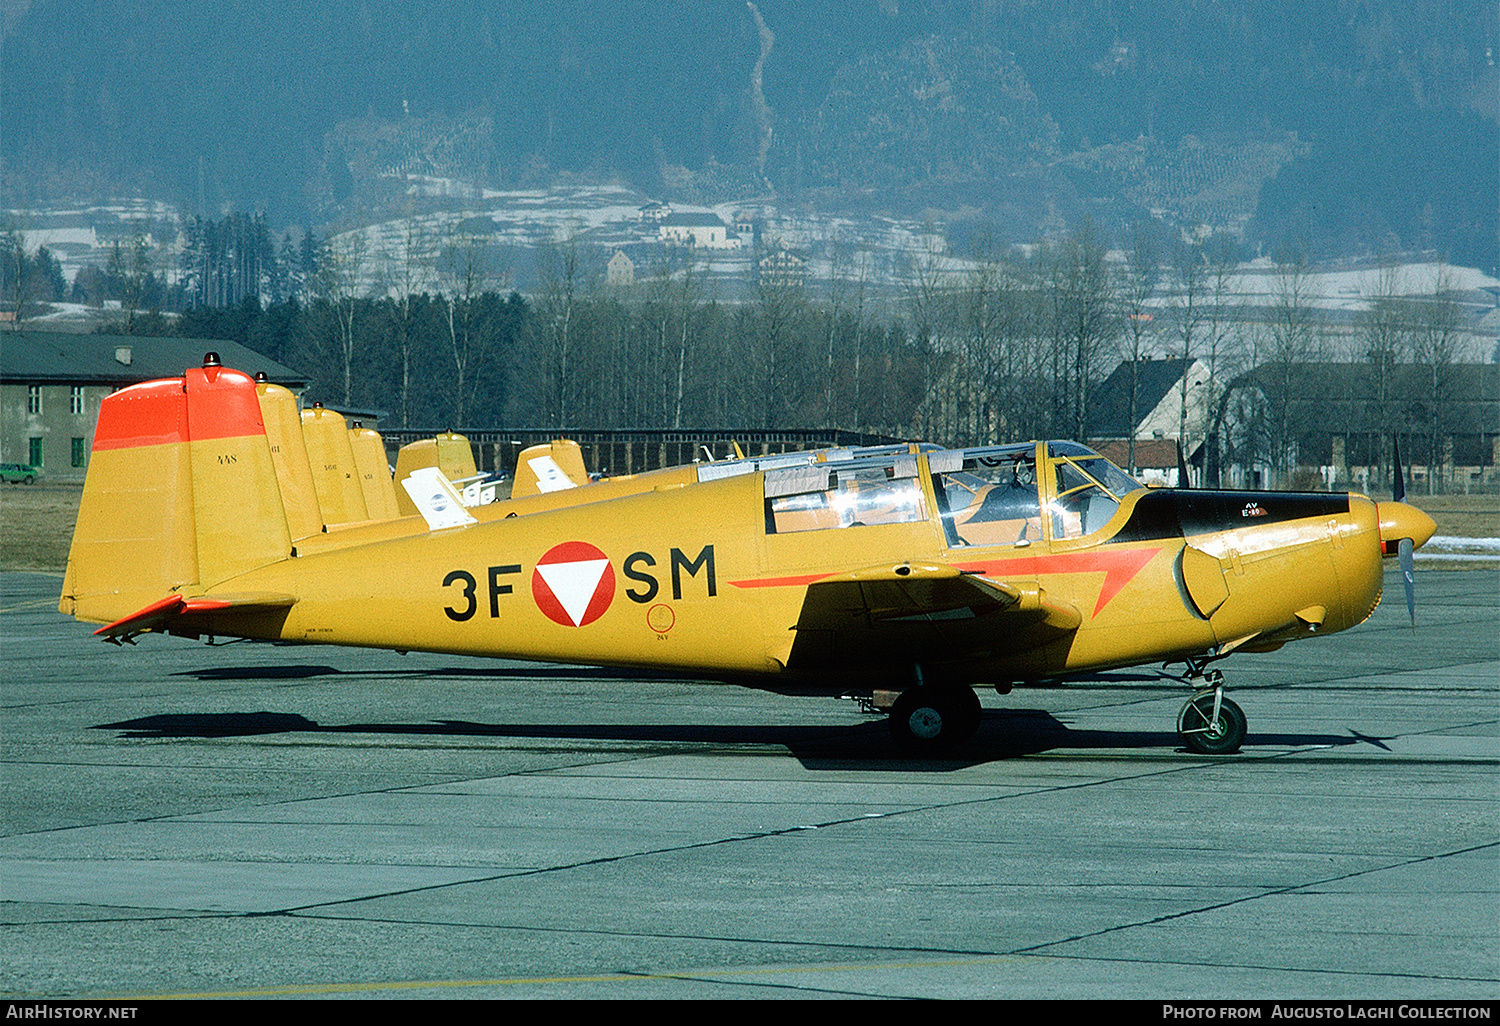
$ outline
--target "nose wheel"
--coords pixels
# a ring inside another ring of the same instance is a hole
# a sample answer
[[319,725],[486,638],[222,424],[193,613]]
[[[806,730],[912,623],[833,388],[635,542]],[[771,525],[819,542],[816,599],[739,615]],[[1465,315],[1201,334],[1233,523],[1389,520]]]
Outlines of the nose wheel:
[[1222,675],[1217,671],[1209,671],[1196,679],[1208,685],[1208,690],[1201,691],[1186,702],[1179,714],[1177,728],[1185,746],[1193,751],[1204,754],[1230,754],[1239,750],[1247,735],[1247,722],[1244,713],[1236,703],[1222,695]]

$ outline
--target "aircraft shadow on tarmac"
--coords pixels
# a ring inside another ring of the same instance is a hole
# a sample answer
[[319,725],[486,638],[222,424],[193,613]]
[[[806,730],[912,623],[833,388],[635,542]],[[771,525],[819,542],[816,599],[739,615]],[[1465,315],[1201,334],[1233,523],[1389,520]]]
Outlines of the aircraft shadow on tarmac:
[[[844,726],[818,726],[734,724],[527,723],[504,724],[449,720],[415,723],[321,724],[296,713],[262,711],[238,713],[168,713],[97,725],[94,729],[121,731],[121,739],[224,738],[279,734],[368,735],[491,738],[525,741],[567,741],[657,746],[659,751],[708,746],[782,746],[809,769],[908,769],[914,760],[894,749],[883,718]],[[944,758],[919,760],[924,767],[939,771],[1050,752],[1153,751],[1158,755],[1185,752],[1175,731],[1114,731],[1070,728],[1044,709],[986,710],[976,735]],[[1251,734],[1243,751],[1370,744],[1385,750],[1381,739],[1350,730],[1344,735],[1320,733]]]
[[383,679],[473,677],[531,679],[598,679],[621,680],[630,679],[675,680],[681,678],[639,670],[623,671],[608,668],[571,666],[475,667],[455,667],[411,669],[403,668],[350,672],[326,665],[308,664],[269,666],[213,667],[175,673],[175,677],[189,677],[204,681],[229,680],[279,680],[302,679],[326,676],[374,677]]

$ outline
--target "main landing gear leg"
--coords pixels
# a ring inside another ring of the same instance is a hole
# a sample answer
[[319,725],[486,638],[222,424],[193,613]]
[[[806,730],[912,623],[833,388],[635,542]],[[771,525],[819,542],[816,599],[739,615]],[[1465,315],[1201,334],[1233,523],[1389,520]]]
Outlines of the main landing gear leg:
[[1193,751],[1205,754],[1230,754],[1239,750],[1245,739],[1247,730],[1246,717],[1238,705],[1222,695],[1223,677],[1219,670],[1204,670],[1202,661],[1189,659],[1184,679],[1198,691],[1182,708],[1179,714],[1177,728],[1185,746]]
[[945,683],[923,683],[921,667],[915,667],[917,684],[901,692],[891,709],[889,723],[891,733],[898,746],[910,754],[925,756],[936,755],[972,737],[978,728],[982,712],[980,701],[973,688],[965,684]]

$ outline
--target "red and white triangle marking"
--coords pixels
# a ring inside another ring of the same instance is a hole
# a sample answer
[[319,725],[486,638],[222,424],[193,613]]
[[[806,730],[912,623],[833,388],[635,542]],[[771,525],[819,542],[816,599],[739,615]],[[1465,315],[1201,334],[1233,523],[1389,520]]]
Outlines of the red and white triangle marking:
[[598,619],[609,608],[615,593],[615,575],[608,557],[596,547],[584,542],[568,542],[553,547],[537,563],[532,581],[533,595],[539,609],[552,620],[564,626],[582,627]]

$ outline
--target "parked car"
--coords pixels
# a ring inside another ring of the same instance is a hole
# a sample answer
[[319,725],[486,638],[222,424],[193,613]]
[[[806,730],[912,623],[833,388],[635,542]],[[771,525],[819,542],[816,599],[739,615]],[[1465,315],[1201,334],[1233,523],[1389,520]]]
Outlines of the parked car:
[[0,479],[7,483],[23,483],[28,485],[33,484],[42,473],[40,468],[22,463],[5,463],[0,465]]

